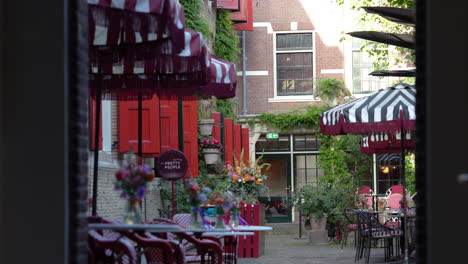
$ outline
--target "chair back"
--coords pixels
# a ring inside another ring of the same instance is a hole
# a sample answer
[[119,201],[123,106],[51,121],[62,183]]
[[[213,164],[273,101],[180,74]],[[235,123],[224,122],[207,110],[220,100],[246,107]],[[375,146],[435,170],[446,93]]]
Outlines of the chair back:
[[403,195],[398,193],[394,194],[391,194],[387,199],[387,206],[391,209],[400,209],[401,207],[400,201],[403,199]]
[[391,193],[394,194],[402,194],[403,196],[404,191],[403,193],[404,189],[402,185],[394,185],[392,186],[391,187]]
[[189,228],[191,221],[191,214],[175,214],[173,217],[173,219],[176,223],[184,228]]
[[[112,263],[121,264],[136,264],[137,256],[136,252],[134,248],[130,242],[126,239],[118,239],[118,240],[105,237],[93,230],[89,230],[88,233],[89,244],[92,251],[94,256],[100,256],[100,258],[105,258],[108,260],[112,260]],[[102,259],[99,261],[103,261]]]
[[370,186],[361,186],[358,191],[358,194],[372,194],[372,190],[371,190]]

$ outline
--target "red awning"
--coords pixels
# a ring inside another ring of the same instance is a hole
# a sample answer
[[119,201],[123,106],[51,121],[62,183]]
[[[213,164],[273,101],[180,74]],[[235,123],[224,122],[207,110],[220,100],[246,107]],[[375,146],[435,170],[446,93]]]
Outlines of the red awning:
[[[140,43],[150,43],[171,40],[171,48],[177,52],[184,48],[184,10],[177,0],[109,0],[105,1],[101,0],[88,0],[88,12],[90,56],[93,61],[98,59],[118,61],[122,55],[142,58],[143,56],[147,56],[145,45],[133,45]],[[141,52],[141,47],[143,51],[143,55]]]
[[148,54],[152,52],[150,59],[136,60],[131,57],[126,57],[122,60],[114,63],[91,62],[91,79],[90,84],[92,91],[96,91],[97,83],[101,79],[102,96],[110,98],[116,97],[133,99],[138,93],[152,93],[156,91],[162,94],[171,94],[184,96],[197,94],[203,96],[215,96],[221,98],[235,97],[236,77],[236,72],[234,64],[220,59],[210,55],[205,41],[201,33],[187,29],[185,29],[185,47],[179,54],[172,54],[172,50],[163,45],[152,45],[155,51],[147,50]]

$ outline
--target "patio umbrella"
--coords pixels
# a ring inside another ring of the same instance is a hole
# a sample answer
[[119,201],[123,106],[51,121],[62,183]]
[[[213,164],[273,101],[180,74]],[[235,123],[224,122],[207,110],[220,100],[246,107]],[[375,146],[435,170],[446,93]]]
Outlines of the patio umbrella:
[[408,70],[379,70],[371,72],[369,75],[374,76],[389,77],[387,76],[402,77],[415,77],[416,75],[416,69],[410,69]]
[[383,32],[371,31],[357,31],[353,32],[346,33],[354,37],[363,39],[382,43],[411,49],[415,49],[415,39],[413,35],[407,34],[387,33]]
[[[322,113],[320,119],[320,127],[323,134],[329,135],[352,134],[365,134],[379,132],[387,132],[395,134],[400,131],[401,135],[405,135],[407,131],[414,131],[416,115],[415,111],[416,99],[416,91],[414,87],[403,83],[381,90],[373,94],[336,107]],[[401,160],[405,161],[405,156],[406,136],[401,137]],[[407,233],[405,224],[405,259],[408,255]],[[402,166],[402,175],[405,176],[405,166]],[[406,224],[406,208],[403,212]],[[403,195],[404,203],[406,203],[406,194]],[[405,177],[402,178],[405,186]]]
[[[390,153],[397,153],[401,152],[402,140],[400,134],[396,135],[392,135],[388,133],[376,133],[378,134],[373,134],[363,137],[360,142],[360,148],[361,152],[367,154]],[[407,138],[406,136],[404,148],[408,151],[413,151],[415,146],[414,138],[411,138],[411,133],[407,133]]]
[[361,7],[368,13],[375,14],[379,15],[388,20],[396,23],[408,25],[414,27],[416,22],[416,13],[415,9],[402,8],[392,7]]

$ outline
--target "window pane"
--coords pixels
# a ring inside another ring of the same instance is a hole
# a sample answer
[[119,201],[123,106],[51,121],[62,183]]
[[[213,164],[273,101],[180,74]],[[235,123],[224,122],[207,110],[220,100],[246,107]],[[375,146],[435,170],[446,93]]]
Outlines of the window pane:
[[290,147],[289,139],[289,135],[278,135],[280,136],[276,139],[267,139],[266,136],[261,136],[256,143],[256,149],[258,152],[267,151],[289,151]]
[[301,33],[299,34],[277,34],[276,45],[277,50],[308,50],[312,49],[312,33]]
[[285,53],[277,54],[277,91],[278,95],[308,95],[313,94],[313,89],[312,59],[312,53],[306,53],[302,52],[300,53]]

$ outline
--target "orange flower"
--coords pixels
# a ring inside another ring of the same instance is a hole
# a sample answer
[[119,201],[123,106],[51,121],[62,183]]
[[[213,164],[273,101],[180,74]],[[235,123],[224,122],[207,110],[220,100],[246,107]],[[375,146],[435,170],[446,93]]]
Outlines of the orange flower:
[[236,175],[233,176],[233,181],[237,181],[238,180],[238,176]]
[[244,182],[248,182],[249,181],[249,177],[247,176],[245,177],[244,178]]
[[258,178],[255,182],[256,184],[260,184],[261,182]]

